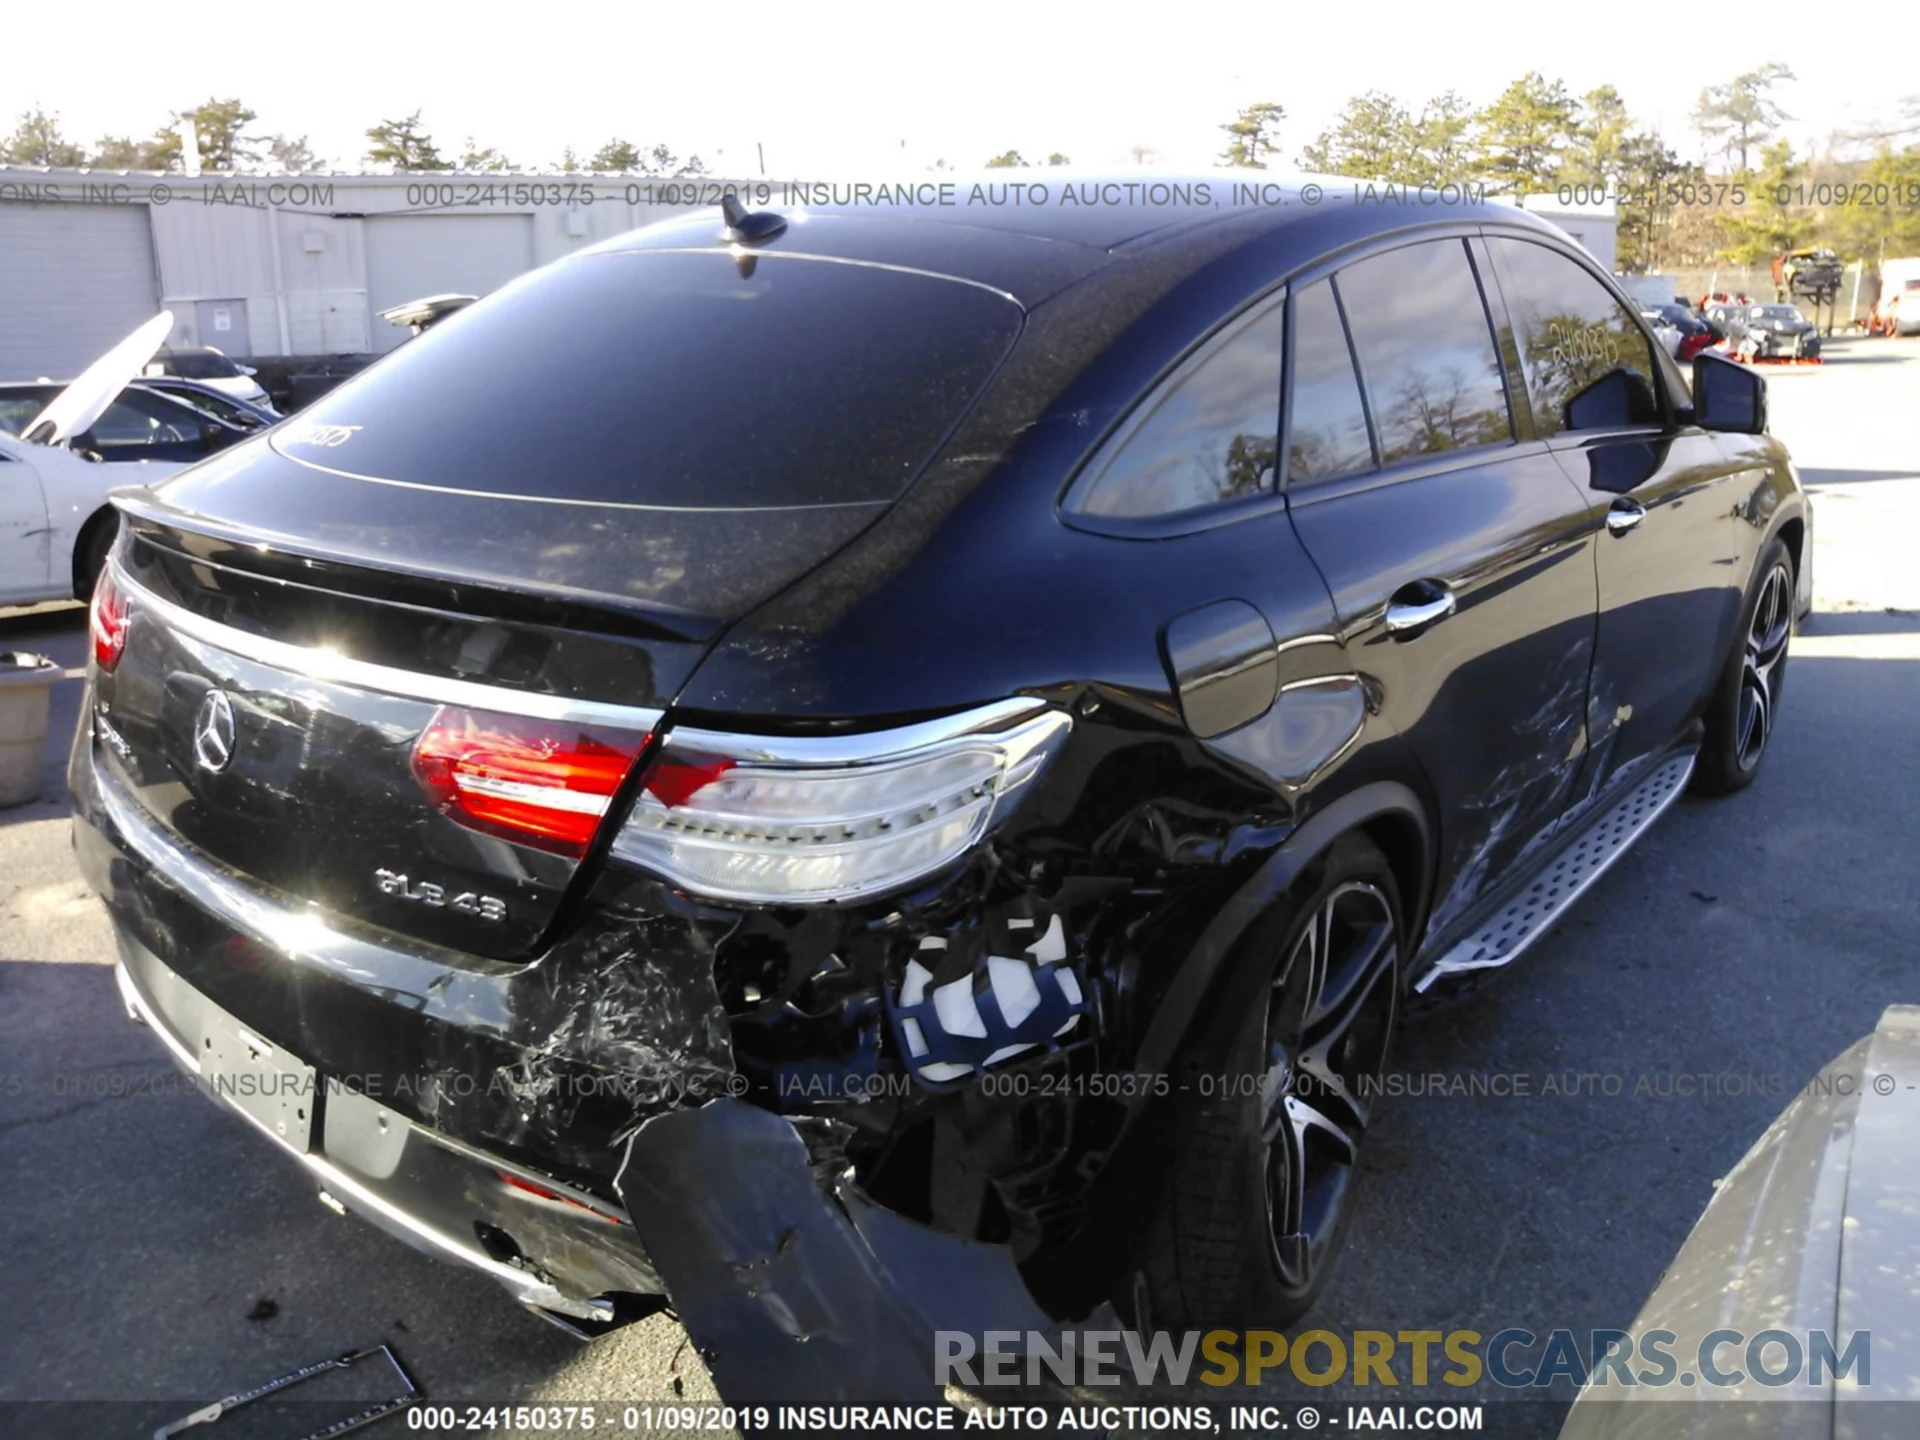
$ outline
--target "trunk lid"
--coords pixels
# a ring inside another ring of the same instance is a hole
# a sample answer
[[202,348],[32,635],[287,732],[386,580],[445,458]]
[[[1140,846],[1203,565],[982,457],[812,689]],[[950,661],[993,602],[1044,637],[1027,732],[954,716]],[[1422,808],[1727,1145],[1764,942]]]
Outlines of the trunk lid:
[[[587,846],[476,810],[428,761],[451,732],[493,731],[494,777],[522,783],[503,747],[539,764],[585,745],[615,759],[601,801],[640,758],[659,717],[659,686],[679,684],[701,652],[699,643],[624,617],[604,631],[565,628],[566,613],[525,600],[521,617],[503,618],[426,605],[420,589],[372,596],[328,588],[352,578],[336,566],[308,584],[235,564],[233,546],[134,516],[105,600],[124,613],[124,642],[110,671],[97,670],[95,733],[103,776],[210,861],[263,886],[283,909],[369,924],[496,961],[527,956],[553,921]],[[485,610],[470,586],[458,599]]]
[[96,752],[104,776],[212,862],[260,885],[280,909],[384,929],[502,963],[529,957],[555,922],[604,808],[711,643],[733,621],[832,556],[895,503],[998,366],[1019,330],[1020,307],[986,286],[882,267],[779,256],[639,252],[579,257],[523,279],[429,330],[295,419],[152,488],[116,497],[127,523],[114,574],[127,616],[123,649],[96,677]]

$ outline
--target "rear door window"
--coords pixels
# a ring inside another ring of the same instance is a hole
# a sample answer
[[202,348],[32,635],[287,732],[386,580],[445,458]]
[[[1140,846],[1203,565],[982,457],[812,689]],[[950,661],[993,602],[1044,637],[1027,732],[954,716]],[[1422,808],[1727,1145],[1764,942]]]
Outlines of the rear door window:
[[191,413],[183,408],[163,401],[158,402],[136,392],[129,392],[112,402],[88,432],[96,442],[117,445],[141,445],[184,442],[196,439]]
[[1512,432],[1502,372],[1480,288],[1461,239],[1420,242],[1362,260],[1338,272],[1339,291],[1367,389],[1383,463],[1510,441]]
[[1284,307],[1275,303],[1217,336],[1140,406],[1092,462],[1067,503],[1078,514],[1114,518],[1143,518],[1178,514],[1274,490],[1284,338]]
[[36,396],[0,396],[0,429],[12,435],[20,435],[32,420],[45,408],[48,401]]
[[1522,354],[1535,432],[1544,437],[1566,431],[1655,422],[1660,418],[1655,389],[1657,370],[1649,340],[1634,316],[1600,281],[1575,261],[1547,247],[1522,240],[1494,239],[1490,243],[1500,263],[1502,287]]
[[991,376],[1018,335],[1023,314],[1012,298],[983,286],[913,271],[768,253],[743,266],[727,252],[639,251],[581,255],[524,276],[413,340],[306,409],[271,442],[284,454],[346,474],[466,492],[565,502],[698,509],[778,508],[891,501],[901,494]]
[[1334,477],[1373,468],[1374,458],[1357,372],[1331,280],[1320,280],[1294,296],[1290,415],[1287,446],[1288,484]]

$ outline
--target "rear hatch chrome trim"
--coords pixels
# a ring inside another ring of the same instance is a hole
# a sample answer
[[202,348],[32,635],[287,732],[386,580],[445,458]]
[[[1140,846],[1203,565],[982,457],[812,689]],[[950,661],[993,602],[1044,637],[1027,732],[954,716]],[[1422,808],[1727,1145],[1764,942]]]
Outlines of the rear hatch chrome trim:
[[430,942],[397,936],[385,944],[375,944],[334,927],[312,909],[291,909],[230,874],[226,866],[212,857],[194,853],[143,815],[110,777],[102,775],[95,792],[101,811],[120,844],[196,905],[239,934],[275,948],[292,959],[350,976],[381,970],[394,976],[396,985],[410,985],[425,995],[443,975],[447,965],[430,957],[435,953],[453,954]]
[[114,581],[130,602],[176,631],[231,654],[308,678],[405,698],[540,719],[648,730],[656,728],[664,713],[658,709],[544,694],[407,670],[359,660],[328,648],[296,645],[247,632],[196,614],[137,583],[117,561],[111,563]]

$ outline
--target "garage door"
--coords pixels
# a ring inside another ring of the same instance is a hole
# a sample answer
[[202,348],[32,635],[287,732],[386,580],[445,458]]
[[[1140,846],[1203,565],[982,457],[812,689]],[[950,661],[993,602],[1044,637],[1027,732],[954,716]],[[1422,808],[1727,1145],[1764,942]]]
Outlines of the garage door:
[[365,228],[370,321],[373,347],[381,352],[400,344],[410,333],[379,318],[379,312],[404,302],[442,293],[485,294],[533,267],[533,225],[531,215],[404,215],[368,217]]
[[147,206],[106,204],[0,204],[0,319],[0,379],[69,378],[154,315],[158,308],[157,275]]

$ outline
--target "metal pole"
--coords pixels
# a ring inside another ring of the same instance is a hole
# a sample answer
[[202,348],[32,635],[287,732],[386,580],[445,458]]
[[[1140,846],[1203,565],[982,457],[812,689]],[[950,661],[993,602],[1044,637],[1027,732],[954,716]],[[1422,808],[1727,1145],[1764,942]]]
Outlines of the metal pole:
[[278,208],[269,206],[268,213],[269,241],[281,356],[290,356],[292,352],[283,259],[281,251],[281,232]]

